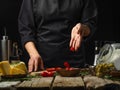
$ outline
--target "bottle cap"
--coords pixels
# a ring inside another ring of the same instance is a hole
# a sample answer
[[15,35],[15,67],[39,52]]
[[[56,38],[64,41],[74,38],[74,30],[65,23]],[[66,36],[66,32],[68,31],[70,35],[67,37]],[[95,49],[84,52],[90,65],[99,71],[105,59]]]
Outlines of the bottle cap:
[[8,40],[8,36],[3,36],[3,40]]
[[4,28],[4,31],[3,40],[8,40],[8,36],[6,34],[6,28]]

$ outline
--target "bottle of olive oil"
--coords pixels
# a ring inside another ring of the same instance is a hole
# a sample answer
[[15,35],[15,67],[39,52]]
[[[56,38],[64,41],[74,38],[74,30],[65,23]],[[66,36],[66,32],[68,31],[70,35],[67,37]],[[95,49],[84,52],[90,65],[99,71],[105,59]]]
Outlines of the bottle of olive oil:
[[3,39],[2,38],[0,45],[1,53],[0,57],[1,55],[1,61],[4,60],[9,60],[9,56],[11,55],[11,42],[8,38],[8,36],[6,34],[6,28],[4,28],[4,32]]

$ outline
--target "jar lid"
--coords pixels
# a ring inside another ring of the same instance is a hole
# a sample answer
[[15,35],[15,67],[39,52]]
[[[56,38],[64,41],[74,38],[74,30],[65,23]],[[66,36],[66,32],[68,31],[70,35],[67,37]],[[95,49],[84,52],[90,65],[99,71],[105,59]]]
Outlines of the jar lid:
[[99,55],[98,53],[98,57],[96,63],[98,64],[102,63],[106,63],[109,62],[109,58],[111,57],[113,50],[112,46],[109,44],[105,44],[100,50]]

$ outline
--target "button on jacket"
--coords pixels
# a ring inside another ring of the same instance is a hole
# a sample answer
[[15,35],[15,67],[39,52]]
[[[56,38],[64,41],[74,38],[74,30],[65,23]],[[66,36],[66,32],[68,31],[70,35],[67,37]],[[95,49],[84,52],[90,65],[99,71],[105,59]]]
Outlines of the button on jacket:
[[[19,15],[18,21],[19,27],[19,31],[20,33],[23,46],[24,46],[26,42],[31,41],[33,41],[35,44],[44,62],[45,67],[62,66],[64,61],[68,61],[71,65],[73,67],[83,67],[85,63],[85,59],[84,42],[86,40],[92,36],[95,30],[96,26],[96,19],[97,11],[96,6],[94,0],[23,0],[23,1]],[[71,36],[71,32],[72,28],[78,23],[80,23],[88,25],[90,27],[91,33],[88,37],[84,38],[83,43],[82,41],[81,46],[77,52],[71,52],[69,49],[69,44]]]

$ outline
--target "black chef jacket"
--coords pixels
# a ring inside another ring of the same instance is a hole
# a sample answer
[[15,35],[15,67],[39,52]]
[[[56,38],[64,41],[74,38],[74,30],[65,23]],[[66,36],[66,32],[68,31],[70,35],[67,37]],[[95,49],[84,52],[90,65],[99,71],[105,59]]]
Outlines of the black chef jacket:
[[23,0],[23,1],[19,15],[18,21],[19,25],[19,31],[20,33],[23,46],[24,46],[25,43],[29,41],[33,41],[35,44],[44,62],[44,66],[47,67],[63,66],[63,62],[66,61],[68,61],[72,67],[83,67],[85,63],[85,57],[84,46],[83,41],[81,45],[81,46],[77,52],[71,52],[69,49],[69,44],[71,36],[71,31],[74,26],[78,23],[82,23],[87,25],[90,27],[91,31],[91,33],[86,39],[90,37],[93,33],[95,29],[96,23],[96,17],[97,13],[96,6],[94,0]]

